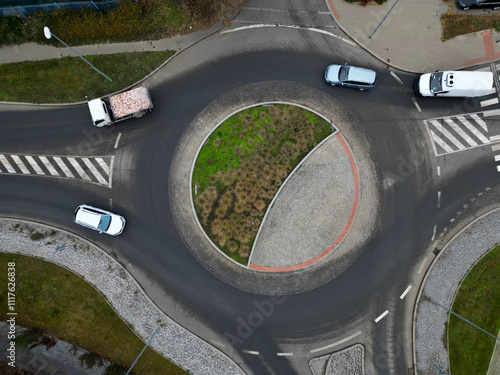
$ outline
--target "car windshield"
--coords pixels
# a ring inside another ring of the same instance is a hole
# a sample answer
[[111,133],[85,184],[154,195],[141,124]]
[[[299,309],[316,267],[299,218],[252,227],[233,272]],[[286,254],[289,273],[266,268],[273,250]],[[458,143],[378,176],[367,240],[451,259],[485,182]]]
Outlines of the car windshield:
[[348,76],[349,71],[349,67],[347,66],[342,66],[339,71],[339,81],[342,82],[346,81]]
[[101,231],[105,231],[109,228],[111,220],[111,216],[107,215],[101,215],[101,218],[98,226],[97,229]]
[[432,73],[430,77],[430,92],[433,93],[437,93],[442,91],[442,80],[443,72],[439,72],[437,73]]

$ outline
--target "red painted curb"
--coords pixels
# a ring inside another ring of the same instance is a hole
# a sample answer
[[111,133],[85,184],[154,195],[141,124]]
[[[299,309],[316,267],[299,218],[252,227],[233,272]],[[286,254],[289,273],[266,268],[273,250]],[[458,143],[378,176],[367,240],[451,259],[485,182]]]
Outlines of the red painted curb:
[[336,136],[344,148],[349,158],[354,177],[355,190],[354,201],[349,220],[341,233],[334,242],[334,244],[328,247],[318,255],[304,262],[291,266],[273,267],[250,264],[249,268],[257,270],[272,272],[283,272],[296,270],[304,268],[320,260],[330,253],[344,238],[347,234],[354,220],[357,210],[359,198],[359,180],[355,161],[350,149],[342,136],[338,132]]

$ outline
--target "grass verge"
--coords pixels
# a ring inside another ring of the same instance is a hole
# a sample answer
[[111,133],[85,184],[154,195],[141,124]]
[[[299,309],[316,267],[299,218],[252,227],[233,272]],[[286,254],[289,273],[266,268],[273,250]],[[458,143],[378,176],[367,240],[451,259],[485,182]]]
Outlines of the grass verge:
[[441,20],[443,31],[442,36],[442,40],[445,41],[457,36],[463,35],[485,30],[494,29],[498,31],[500,28],[500,14],[475,15],[455,14],[450,13],[441,15]]
[[[15,320],[19,325],[40,328],[43,332],[84,348],[122,366],[129,366],[145,346],[144,342],[138,338],[120,318],[97,291],[81,278],[66,269],[38,259],[14,254],[0,253],[0,295],[0,305],[7,306],[8,262],[15,262],[15,308],[18,313]],[[186,374],[186,372],[148,347],[134,368],[134,373],[147,375]],[[0,319],[4,322],[7,318],[6,311],[3,307],[0,311]]]
[[[478,262],[464,280],[454,301],[452,310],[497,337],[500,328],[500,317],[498,310],[500,303],[500,246],[497,246]],[[482,375],[486,374],[495,343],[495,339],[453,315],[450,319],[448,329],[450,368],[454,375]]]
[[86,63],[78,57],[69,57],[40,61],[30,61],[0,65],[0,101],[39,103],[65,103],[82,101],[86,100],[86,96],[90,99],[120,90],[136,82],[158,67],[162,63],[175,53],[172,51],[157,51],[153,52],[141,52],[86,56],[85,58],[114,81],[112,83],[95,71]]
[[215,244],[225,253],[233,259],[243,264],[247,264],[250,251],[259,227],[268,206],[282,183],[295,166],[322,140],[332,133],[332,127],[320,117],[304,109],[288,105],[274,105],[270,107],[256,107],[245,110],[229,118],[212,133],[198,155],[193,172],[193,193],[196,212],[205,231]]

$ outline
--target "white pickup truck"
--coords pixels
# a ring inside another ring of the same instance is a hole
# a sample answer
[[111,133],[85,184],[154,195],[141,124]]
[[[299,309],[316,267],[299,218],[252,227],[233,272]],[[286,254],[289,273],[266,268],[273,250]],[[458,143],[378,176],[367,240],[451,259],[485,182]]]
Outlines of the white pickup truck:
[[145,85],[141,86],[119,94],[114,95],[101,99],[96,99],[88,101],[88,105],[94,126],[99,127],[108,126],[120,121],[133,117],[141,117],[152,110],[153,104],[150,96],[148,90]]

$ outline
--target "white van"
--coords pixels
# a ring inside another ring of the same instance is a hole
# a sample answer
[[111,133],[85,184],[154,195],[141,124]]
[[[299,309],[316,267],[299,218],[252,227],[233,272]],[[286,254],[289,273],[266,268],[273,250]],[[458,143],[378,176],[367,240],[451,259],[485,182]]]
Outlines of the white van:
[[439,72],[422,74],[415,82],[414,88],[417,95],[427,97],[474,97],[483,95],[494,92],[493,85],[493,72],[449,71]]

